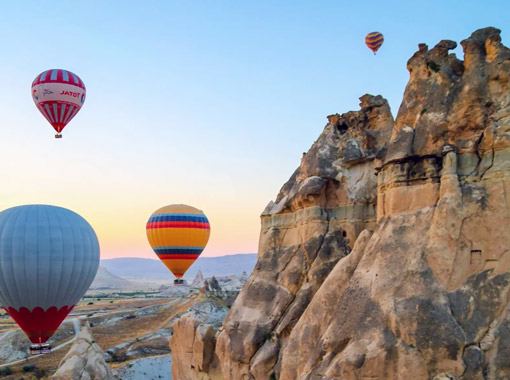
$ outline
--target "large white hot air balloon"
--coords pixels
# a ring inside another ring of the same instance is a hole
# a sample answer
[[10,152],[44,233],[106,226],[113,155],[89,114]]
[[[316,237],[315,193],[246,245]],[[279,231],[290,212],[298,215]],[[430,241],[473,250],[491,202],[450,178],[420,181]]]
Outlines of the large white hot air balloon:
[[74,212],[64,208],[46,205],[25,205],[11,208],[0,212],[0,304],[24,331],[32,343],[40,344],[47,341],[87,290],[95,277],[99,264],[99,244],[95,232],[87,221]]

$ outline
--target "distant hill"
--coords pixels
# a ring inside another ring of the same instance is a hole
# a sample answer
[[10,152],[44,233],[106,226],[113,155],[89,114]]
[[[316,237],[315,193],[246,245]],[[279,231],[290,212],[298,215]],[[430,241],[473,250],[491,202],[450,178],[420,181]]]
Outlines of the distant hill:
[[113,274],[104,267],[100,266],[93,282],[90,287],[91,289],[106,288],[128,288],[134,285],[133,283],[123,278],[117,276]]
[[[240,275],[243,271],[249,275],[252,271],[256,263],[257,254],[237,254],[217,257],[200,257],[189,269],[186,273],[185,277],[192,280],[200,270],[204,277],[217,276]],[[156,259],[134,258],[102,259],[100,265],[105,268],[111,273],[119,277],[135,279],[151,278],[156,279],[168,279],[169,271],[160,260]]]

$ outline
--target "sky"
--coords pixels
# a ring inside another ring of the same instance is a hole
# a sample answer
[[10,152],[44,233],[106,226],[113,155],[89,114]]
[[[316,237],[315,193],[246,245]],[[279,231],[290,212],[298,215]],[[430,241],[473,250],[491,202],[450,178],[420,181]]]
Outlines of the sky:
[[[204,257],[256,252],[260,230],[260,214],[299,164],[302,155],[322,132],[329,114],[359,110],[359,97],[367,93],[386,97],[395,116],[409,75],[405,65],[422,41],[431,47],[444,38],[460,42],[477,29],[491,25],[502,30],[503,44],[510,45],[509,0],[484,2],[478,0],[448,1],[311,1],[291,0],[113,1],[50,1],[3,2],[0,12],[0,116],[0,210],[23,204],[43,203],[66,207],[82,215],[93,226],[99,238],[102,258],[129,257],[156,258],[146,239],[145,225],[152,212],[166,204],[185,203],[203,210],[211,224],[211,236]],[[30,94],[31,82],[40,72],[55,68],[67,69],[79,75],[87,87],[87,99],[81,111],[64,130],[62,139],[55,139],[53,129],[35,107]],[[376,56],[364,44],[364,35],[375,30],[384,34],[386,40]],[[460,46],[454,52],[462,58]]]

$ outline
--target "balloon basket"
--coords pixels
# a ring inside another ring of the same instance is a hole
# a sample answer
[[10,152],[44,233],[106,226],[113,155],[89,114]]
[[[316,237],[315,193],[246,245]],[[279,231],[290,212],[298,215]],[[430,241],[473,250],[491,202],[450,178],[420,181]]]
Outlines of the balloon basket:
[[55,138],[58,139],[62,138],[62,134],[55,134]]
[[174,281],[174,285],[184,285],[184,280],[182,279],[175,279]]
[[51,346],[48,344],[32,344],[29,349],[30,354],[33,355],[47,354],[51,353]]

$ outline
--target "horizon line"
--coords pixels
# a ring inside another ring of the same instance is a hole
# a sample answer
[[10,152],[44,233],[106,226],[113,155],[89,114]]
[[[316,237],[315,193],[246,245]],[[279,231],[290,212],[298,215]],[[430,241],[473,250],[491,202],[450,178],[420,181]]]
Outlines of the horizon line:
[[[127,257],[120,257],[110,258],[100,259],[100,261],[106,260],[123,259],[145,259],[150,260],[161,261],[157,258],[137,257],[133,256],[129,256]],[[257,254],[257,252],[252,252],[250,253],[243,253],[227,254],[219,256],[203,256],[198,258],[216,258],[229,256],[242,255],[248,255]]]

